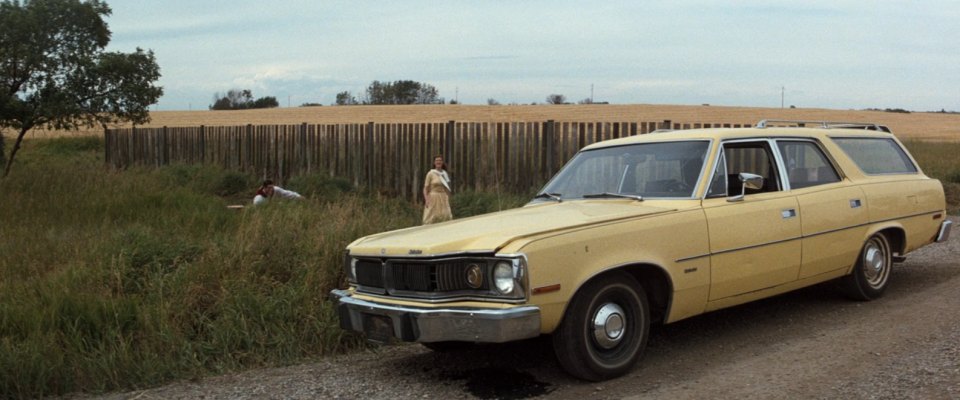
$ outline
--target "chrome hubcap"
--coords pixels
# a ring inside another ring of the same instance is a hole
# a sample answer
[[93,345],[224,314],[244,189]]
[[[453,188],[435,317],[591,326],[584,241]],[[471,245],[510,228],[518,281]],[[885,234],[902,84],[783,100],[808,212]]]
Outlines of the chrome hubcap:
[[614,303],[606,303],[598,309],[593,318],[593,331],[594,337],[598,345],[605,349],[609,349],[617,345],[624,338],[625,324],[625,314],[622,308],[618,305]]
[[883,245],[872,239],[865,247],[863,255],[863,267],[865,276],[868,283],[873,286],[877,286],[882,283],[885,278],[887,263],[887,257]]

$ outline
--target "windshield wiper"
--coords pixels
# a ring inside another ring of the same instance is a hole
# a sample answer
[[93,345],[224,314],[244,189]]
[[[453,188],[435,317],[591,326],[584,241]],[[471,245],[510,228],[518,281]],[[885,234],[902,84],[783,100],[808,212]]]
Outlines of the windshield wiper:
[[534,199],[542,198],[546,198],[552,200],[554,200],[558,202],[562,202],[561,195],[562,194],[556,193],[541,192],[534,197]]
[[604,193],[586,194],[581,197],[586,198],[623,198],[634,199],[638,201],[643,201],[643,197],[639,195],[624,194],[607,192],[602,192]]

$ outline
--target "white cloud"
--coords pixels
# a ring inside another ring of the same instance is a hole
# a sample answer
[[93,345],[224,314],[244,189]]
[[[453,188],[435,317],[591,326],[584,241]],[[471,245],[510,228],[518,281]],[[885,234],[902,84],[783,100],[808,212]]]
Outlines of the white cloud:
[[328,104],[338,90],[361,91],[372,80],[412,79],[436,85],[443,96],[482,105],[490,97],[505,103],[541,102],[546,95],[560,91],[572,99],[588,97],[590,83],[615,102],[713,103],[737,105],[769,105],[769,90],[784,85],[808,106],[863,108],[904,101],[899,107],[921,110],[942,108],[960,110],[956,89],[960,84],[960,3],[933,0],[922,7],[906,7],[901,3],[865,4],[848,0],[800,2],[772,1],[673,1],[583,3],[575,1],[474,2],[414,1],[391,3],[290,1],[281,5],[244,0],[200,2],[182,0],[148,3],[125,0],[112,2],[114,13],[110,20],[116,48],[127,52],[137,46],[156,50],[167,90],[162,107],[184,108],[237,84],[277,98],[320,97]]

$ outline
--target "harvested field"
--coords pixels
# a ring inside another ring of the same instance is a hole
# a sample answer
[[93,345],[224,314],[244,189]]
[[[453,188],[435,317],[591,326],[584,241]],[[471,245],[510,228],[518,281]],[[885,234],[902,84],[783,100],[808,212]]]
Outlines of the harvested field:
[[[466,122],[503,121],[543,121],[547,120],[589,122],[671,121],[685,123],[705,122],[716,123],[754,123],[762,119],[821,120],[880,123],[889,126],[900,138],[933,141],[960,141],[960,113],[904,113],[844,110],[759,108],[714,106],[652,105],[633,105],[453,105],[359,106],[337,106],[305,107],[234,111],[160,111],[151,113],[153,120],[147,127],[176,126],[211,126],[289,124],[309,123],[418,122],[444,122],[452,120]],[[61,136],[69,132],[53,131],[35,131],[34,137]],[[102,134],[102,130],[94,129],[80,133]]]

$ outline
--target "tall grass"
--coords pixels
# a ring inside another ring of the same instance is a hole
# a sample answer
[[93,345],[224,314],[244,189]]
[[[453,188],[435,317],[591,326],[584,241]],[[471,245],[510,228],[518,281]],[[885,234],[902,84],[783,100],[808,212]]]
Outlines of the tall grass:
[[947,206],[950,213],[956,215],[960,215],[960,143],[950,142],[904,141],[904,144],[916,160],[925,174],[942,182],[947,200]]
[[[146,387],[172,380],[264,365],[279,365],[363,346],[357,338],[342,331],[327,296],[330,289],[341,285],[342,250],[350,241],[367,234],[419,224],[420,208],[403,201],[367,195],[340,181],[319,176],[300,177],[289,186],[308,195],[306,201],[274,202],[264,207],[230,210],[226,204],[247,203],[256,184],[254,177],[209,167],[189,166],[114,171],[103,167],[101,138],[87,137],[28,141],[9,178],[0,182],[0,397],[35,397],[79,391],[91,392]],[[464,194],[463,216],[491,209],[482,194]],[[508,206],[523,204],[516,197]]]

